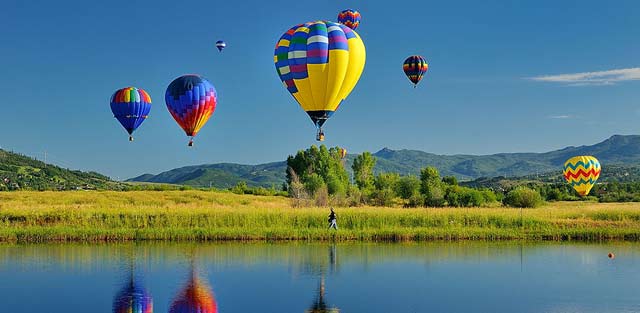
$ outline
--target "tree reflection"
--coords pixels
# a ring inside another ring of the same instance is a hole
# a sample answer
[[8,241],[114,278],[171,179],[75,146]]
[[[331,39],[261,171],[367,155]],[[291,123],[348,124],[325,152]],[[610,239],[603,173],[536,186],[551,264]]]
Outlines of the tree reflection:
[[309,309],[304,312],[309,313],[338,313],[341,311],[335,307],[331,307],[327,304],[326,299],[325,290],[326,292],[324,275],[321,275],[319,284],[317,292],[316,298],[312,305]]
[[[326,301],[325,273],[325,269],[322,269],[319,274],[320,278],[318,286],[317,293],[315,300],[311,307],[305,313],[339,313],[340,311],[338,308],[329,306]],[[336,245],[332,244],[329,248],[329,273],[335,273],[337,266],[337,252]]]

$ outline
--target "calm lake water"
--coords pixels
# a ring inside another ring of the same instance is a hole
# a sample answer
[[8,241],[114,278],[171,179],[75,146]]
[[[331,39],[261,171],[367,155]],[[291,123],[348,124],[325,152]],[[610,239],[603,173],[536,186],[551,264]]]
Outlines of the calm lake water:
[[[0,245],[0,312],[129,312],[316,313],[325,312],[338,313],[501,312],[640,312],[640,243],[605,243],[601,244],[551,243],[534,244],[457,242],[453,243],[388,244],[192,244],[38,245]],[[606,256],[610,251],[615,253],[614,260]]]

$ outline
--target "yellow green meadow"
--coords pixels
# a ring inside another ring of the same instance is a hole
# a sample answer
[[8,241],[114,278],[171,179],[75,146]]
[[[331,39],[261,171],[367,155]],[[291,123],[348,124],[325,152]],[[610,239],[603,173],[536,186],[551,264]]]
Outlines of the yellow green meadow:
[[466,208],[336,207],[339,230],[328,230],[327,216],[330,210],[325,207],[292,207],[291,200],[283,197],[240,195],[224,192],[190,190],[186,191],[130,191],[6,192],[0,194],[0,241],[21,243],[40,242],[168,241],[281,241],[294,240],[317,241],[415,241],[440,240],[640,240],[640,203],[555,202],[533,209],[522,209],[504,207]]

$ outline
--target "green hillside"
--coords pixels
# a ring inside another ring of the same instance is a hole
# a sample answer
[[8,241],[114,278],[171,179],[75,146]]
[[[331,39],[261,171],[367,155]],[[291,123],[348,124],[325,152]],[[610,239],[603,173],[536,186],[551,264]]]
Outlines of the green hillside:
[[156,175],[145,174],[127,181],[180,184],[200,187],[207,187],[212,186],[218,188],[229,188],[244,180],[250,186],[255,186],[270,187],[274,184],[278,189],[285,180],[285,176],[286,166],[285,162],[276,162],[258,165],[245,165],[229,163],[225,163],[184,167],[175,169]]
[[65,190],[88,189],[110,189],[114,190],[123,188],[123,184],[112,180],[105,176],[94,172],[85,172],[65,169],[39,161],[29,157],[8,151],[0,150],[0,190]]
[[[605,169],[612,165],[640,165],[640,136],[636,135],[623,136],[615,135],[600,143],[591,146],[569,147],[559,150],[542,153],[504,153],[489,155],[440,155],[414,150],[393,150],[385,148],[373,154],[378,159],[374,172],[395,172],[404,175],[412,174],[418,175],[421,168],[428,166],[435,166],[443,176],[454,176],[463,181],[469,181],[484,177],[518,177],[553,172],[557,173],[566,159],[576,155],[593,155],[599,159]],[[248,185],[269,187],[273,185],[280,186],[285,180],[286,162],[275,162],[258,165],[245,165],[226,163],[184,167],[172,170],[156,175],[147,174],[131,179],[130,181],[184,184],[195,186],[214,186],[220,188],[226,188],[234,185],[240,181],[246,181]],[[349,155],[345,160],[345,164],[349,171],[355,155]],[[630,179],[621,176],[615,179]]]

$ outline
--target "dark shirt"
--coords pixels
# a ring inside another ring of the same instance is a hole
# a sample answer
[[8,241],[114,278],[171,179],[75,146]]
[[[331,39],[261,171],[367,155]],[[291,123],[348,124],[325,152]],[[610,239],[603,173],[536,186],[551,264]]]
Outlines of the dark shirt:
[[336,219],[336,215],[335,212],[331,212],[329,216],[329,220],[332,221],[330,220]]

